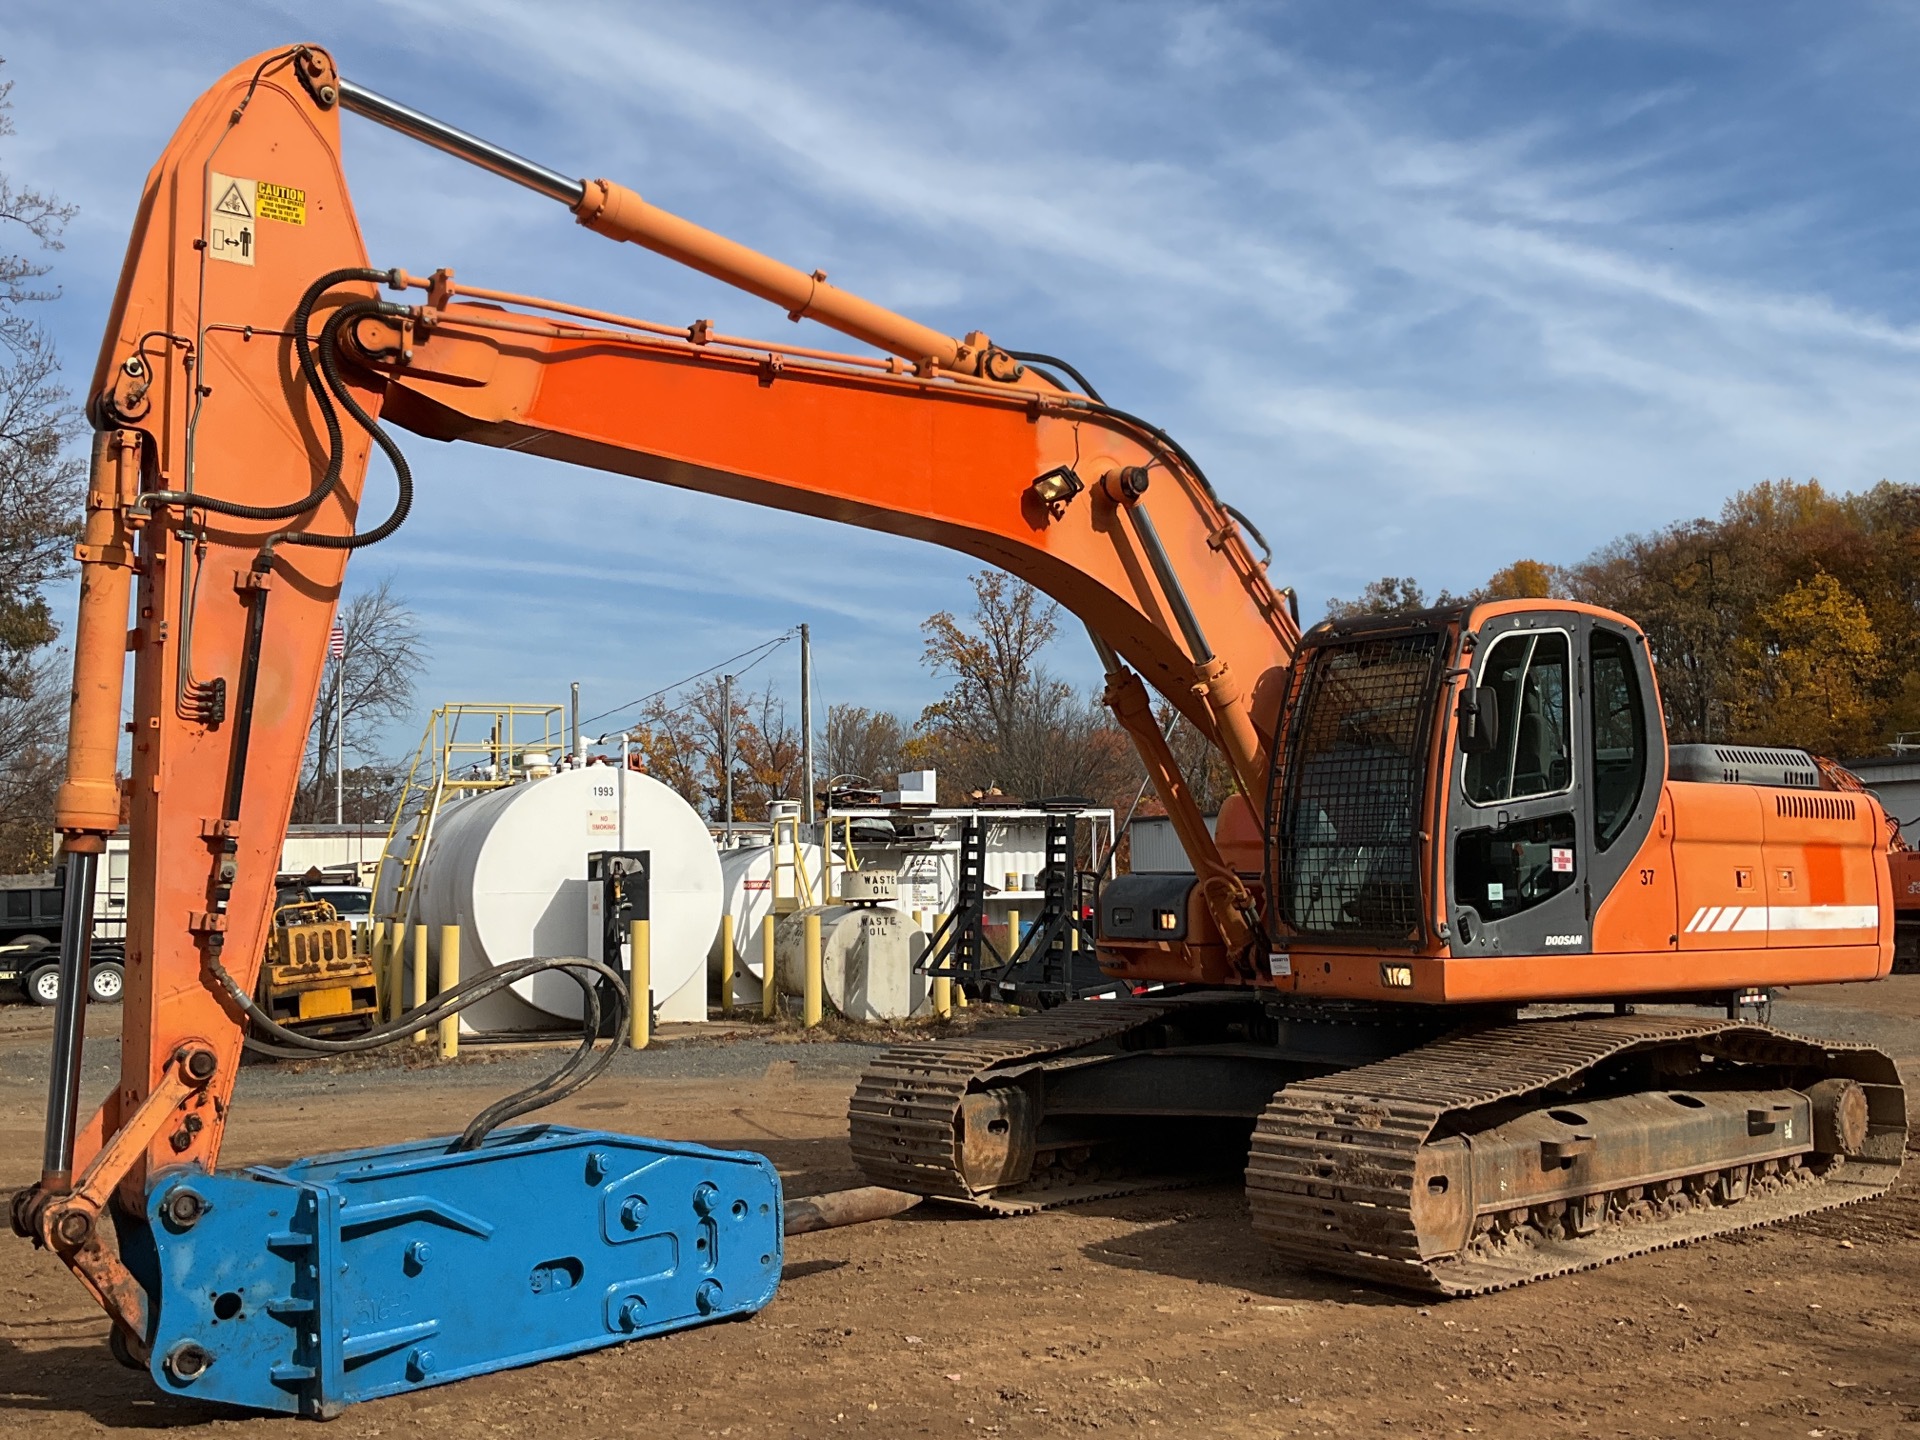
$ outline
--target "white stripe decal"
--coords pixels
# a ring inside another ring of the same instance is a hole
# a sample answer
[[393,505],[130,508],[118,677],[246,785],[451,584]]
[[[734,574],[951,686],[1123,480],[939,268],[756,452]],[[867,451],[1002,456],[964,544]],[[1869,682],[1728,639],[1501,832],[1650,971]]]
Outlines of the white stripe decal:
[[1880,910],[1874,905],[1826,906],[1727,907],[1700,907],[1685,927],[1687,933],[1755,933],[1848,930],[1878,930]]
[[1769,927],[1775,931],[1842,930],[1878,930],[1880,916],[1878,907],[1870,905],[1824,905],[1820,906],[1774,907],[1769,911]]

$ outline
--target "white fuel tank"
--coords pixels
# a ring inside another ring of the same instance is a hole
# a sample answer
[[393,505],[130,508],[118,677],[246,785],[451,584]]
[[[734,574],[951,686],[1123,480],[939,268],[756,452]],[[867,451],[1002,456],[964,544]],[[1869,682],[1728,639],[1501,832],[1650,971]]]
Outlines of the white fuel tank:
[[[796,845],[784,839],[779,849],[779,873],[777,877],[773,847],[763,845],[719,852],[724,908],[734,916],[735,962],[734,1005],[752,1008],[760,1006],[765,927],[774,922],[774,895],[789,897],[810,893],[822,899],[824,858],[820,845],[808,839]],[[717,980],[720,973],[720,935],[716,932],[709,957],[710,974]]]
[[[429,927],[430,954],[437,974],[439,927],[459,924],[461,977],[532,956],[588,956],[587,856],[594,851],[649,851],[652,989],[661,1020],[706,1020],[706,959],[720,920],[722,887],[720,859],[703,820],[674,791],[649,776],[608,766],[587,766],[451,802],[441,809],[416,888],[411,918]],[[563,972],[546,972],[521,981],[463,1011],[463,1028],[478,1031],[552,1029],[582,1016],[580,988]],[[374,908],[387,912],[411,830],[401,830],[382,869]]]

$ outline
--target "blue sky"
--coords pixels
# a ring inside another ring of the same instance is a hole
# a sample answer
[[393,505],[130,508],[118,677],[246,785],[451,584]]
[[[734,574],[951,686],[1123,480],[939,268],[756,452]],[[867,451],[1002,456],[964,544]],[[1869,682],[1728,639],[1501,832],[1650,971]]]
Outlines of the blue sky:
[[[1166,424],[1274,542],[1276,579],[1298,586],[1309,611],[1385,572],[1462,589],[1519,556],[1573,562],[1613,536],[1716,510],[1727,493],[1766,478],[1815,475],[1842,490],[1919,478],[1918,12],[1904,5],[1701,5],[1494,0],[1425,4],[603,4],[9,3],[0,24],[18,131],[0,164],[82,207],[56,268],[64,297],[46,310],[77,386],[91,365],[142,175],[193,96],[246,54],[300,38],[329,44],[347,76],[567,172],[619,178],[659,203],[934,325],[1073,358],[1113,402]],[[359,565],[359,580],[391,573],[422,618],[434,656],[420,698],[560,699],[578,678],[591,714],[808,620],[815,629],[818,698],[917,710],[938,688],[919,666],[919,621],[968,601],[966,561],[925,546],[505,454],[413,441],[420,500],[406,530]],[[708,316],[735,332],[795,334],[771,307],[581,230],[555,205],[348,116],[347,168],[374,261],[671,320]],[[1073,630],[1052,661],[1088,683],[1097,667]],[[790,683],[791,647],[755,672]]]

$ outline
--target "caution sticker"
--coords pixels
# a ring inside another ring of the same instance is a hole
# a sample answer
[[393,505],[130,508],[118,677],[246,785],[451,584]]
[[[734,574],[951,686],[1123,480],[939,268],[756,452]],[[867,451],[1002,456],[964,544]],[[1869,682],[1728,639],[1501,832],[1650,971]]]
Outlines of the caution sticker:
[[297,225],[305,225],[306,203],[304,190],[262,181],[257,184],[257,214],[260,219],[272,220]]
[[254,180],[212,172],[209,190],[209,214],[207,228],[207,250],[210,259],[250,266],[254,264],[257,245],[258,188]]

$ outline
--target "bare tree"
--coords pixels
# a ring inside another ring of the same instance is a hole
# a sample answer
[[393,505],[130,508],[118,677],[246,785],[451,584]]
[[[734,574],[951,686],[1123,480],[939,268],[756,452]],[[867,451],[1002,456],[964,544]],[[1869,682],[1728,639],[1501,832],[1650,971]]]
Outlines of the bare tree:
[[905,738],[905,727],[897,714],[844,703],[829,705],[820,746],[828,780],[853,776],[879,789],[887,777],[896,775],[903,766],[902,748]]
[[1192,722],[1175,710],[1171,704],[1163,700],[1155,706],[1155,714],[1196,805],[1205,815],[1217,814],[1224,800],[1238,788],[1233,771],[1224,753],[1207,738]]
[[[302,779],[293,815],[297,822],[312,823],[332,820],[336,737],[344,725],[344,750],[362,761],[361,772],[367,770],[381,726],[412,714],[417,677],[426,662],[426,649],[414,614],[393,591],[390,577],[350,600],[340,612],[339,623],[345,633],[345,656],[328,660],[308,738]],[[345,798],[355,798],[354,814],[342,807],[343,817],[362,824],[389,818],[392,807],[391,787],[364,773]]]
[[652,699],[633,732],[647,771],[713,820],[724,819],[726,769],[732,769],[733,821],[765,819],[771,800],[797,797],[801,765],[801,737],[771,683],[758,692],[747,691],[736,682],[730,688],[717,676],[677,695]]
[[53,652],[16,677],[16,688],[0,698],[0,874],[30,873],[50,867],[54,851],[53,801],[62,774],[64,711],[68,695],[66,652]]
[[[49,194],[18,186],[0,171],[0,366],[0,871],[41,869],[51,859],[53,803],[59,781],[65,706],[64,657],[41,655],[59,632],[45,595],[46,586],[66,572],[77,529],[84,474],[83,462],[69,452],[69,442],[81,427],[81,417],[59,382],[55,347],[28,307],[56,298],[57,291],[39,284],[51,268],[29,251],[59,251],[63,229],[76,211]],[[9,108],[10,82],[0,82],[0,139],[14,134]]]
[[802,739],[798,726],[788,720],[786,706],[770,682],[759,692],[745,698],[746,723],[733,739],[739,769],[744,772],[747,783],[744,794],[737,781],[735,789],[736,811],[744,806],[749,814],[769,815],[772,801],[800,798]]
[[[44,586],[67,569],[78,520],[84,470],[81,460],[68,453],[68,443],[81,427],[81,417],[58,382],[58,361],[52,342],[27,308],[56,298],[58,291],[38,285],[51,266],[0,241],[0,693],[23,699],[30,693],[38,670],[31,656],[59,633],[44,596]],[[0,171],[0,232],[47,252],[62,249],[61,234],[76,210],[49,194],[18,186]],[[9,81],[0,84],[0,139],[12,135]]]
[[1074,795],[1109,800],[1140,772],[1127,742],[1101,705],[1053,676],[1041,662],[1042,651],[1057,635],[1058,607],[1028,585],[995,570],[974,574],[975,607],[968,623],[942,611],[925,621],[923,663],[950,681],[947,693],[927,708],[904,748],[908,760],[933,765],[949,775],[959,793],[990,787],[1028,798]]

